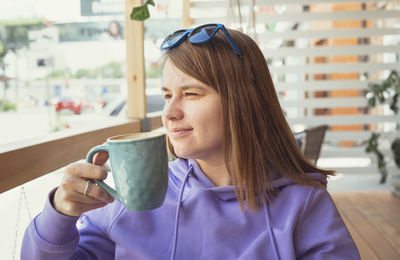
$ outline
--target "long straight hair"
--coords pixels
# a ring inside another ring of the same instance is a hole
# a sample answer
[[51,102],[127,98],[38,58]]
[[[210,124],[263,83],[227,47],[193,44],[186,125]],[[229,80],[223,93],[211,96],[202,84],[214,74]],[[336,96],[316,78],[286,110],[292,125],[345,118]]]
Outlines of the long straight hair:
[[[278,99],[265,58],[257,45],[249,36],[234,30],[228,30],[232,38],[242,52],[242,57],[236,56],[221,30],[207,43],[195,45],[186,40],[178,46],[165,51],[165,60],[170,59],[175,66],[186,74],[214,88],[220,96],[224,121],[221,126],[223,130],[223,140],[226,166],[231,177],[240,206],[243,211],[245,201],[248,209],[255,210],[268,203],[272,195],[276,194],[279,190],[270,188],[268,184],[275,179],[281,177],[287,177],[299,184],[323,188],[321,184],[310,178],[307,173],[316,172],[326,175],[333,175],[334,171],[320,169],[307,160],[301,152],[288,125]],[[169,148],[171,153],[176,156],[170,141]]]

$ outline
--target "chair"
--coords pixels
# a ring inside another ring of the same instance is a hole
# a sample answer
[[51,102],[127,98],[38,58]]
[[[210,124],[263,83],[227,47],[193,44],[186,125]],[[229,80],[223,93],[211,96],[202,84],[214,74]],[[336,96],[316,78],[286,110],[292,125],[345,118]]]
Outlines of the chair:
[[294,134],[295,138],[301,149],[306,158],[308,159],[315,164],[316,164],[317,161],[319,157],[322,145],[325,135],[326,132],[328,128],[328,125],[322,125],[310,128],[309,128],[301,132],[295,133]]

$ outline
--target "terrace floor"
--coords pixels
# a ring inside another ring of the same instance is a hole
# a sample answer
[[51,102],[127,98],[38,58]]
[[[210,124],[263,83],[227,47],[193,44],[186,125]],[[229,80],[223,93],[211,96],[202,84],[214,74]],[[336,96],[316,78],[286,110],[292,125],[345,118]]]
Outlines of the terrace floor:
[[395,260],[400,259],[400,199],[387,190],[378,190],[374,191],[331,191],[331,194],[359,250],[362,260],[368,260],[380,259],[385,260]]

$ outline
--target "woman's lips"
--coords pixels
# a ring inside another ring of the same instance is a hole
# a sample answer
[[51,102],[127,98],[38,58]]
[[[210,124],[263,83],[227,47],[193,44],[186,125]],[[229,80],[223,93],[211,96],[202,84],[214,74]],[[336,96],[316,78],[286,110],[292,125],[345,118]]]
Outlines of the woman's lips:
[[191,128],[174,128],[169,131],[169,135],[173,138],[183,137],[184,136],[190,133],[193,129]]

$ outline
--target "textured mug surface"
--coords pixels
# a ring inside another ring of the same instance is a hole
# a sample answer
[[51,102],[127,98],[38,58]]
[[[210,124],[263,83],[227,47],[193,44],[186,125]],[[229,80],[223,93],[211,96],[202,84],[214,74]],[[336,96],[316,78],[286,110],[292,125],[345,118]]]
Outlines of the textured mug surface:
[[92,163],[94,154],[103,151],[108,152],[111,164],[112,173],[115,185],[115,190],[103,182],[98,180],[93,180],[99,185],[105,189],[110,195],[119,200],[131,211],[140,211],[154,209],[160,207],[163,203],[168,185],[168,161],[165,134],[161,133],[147,132],[149,133],[138,133],[116,136],[108,138],[106,145],[97,146],[91,149],[87,156],[87,161]]

